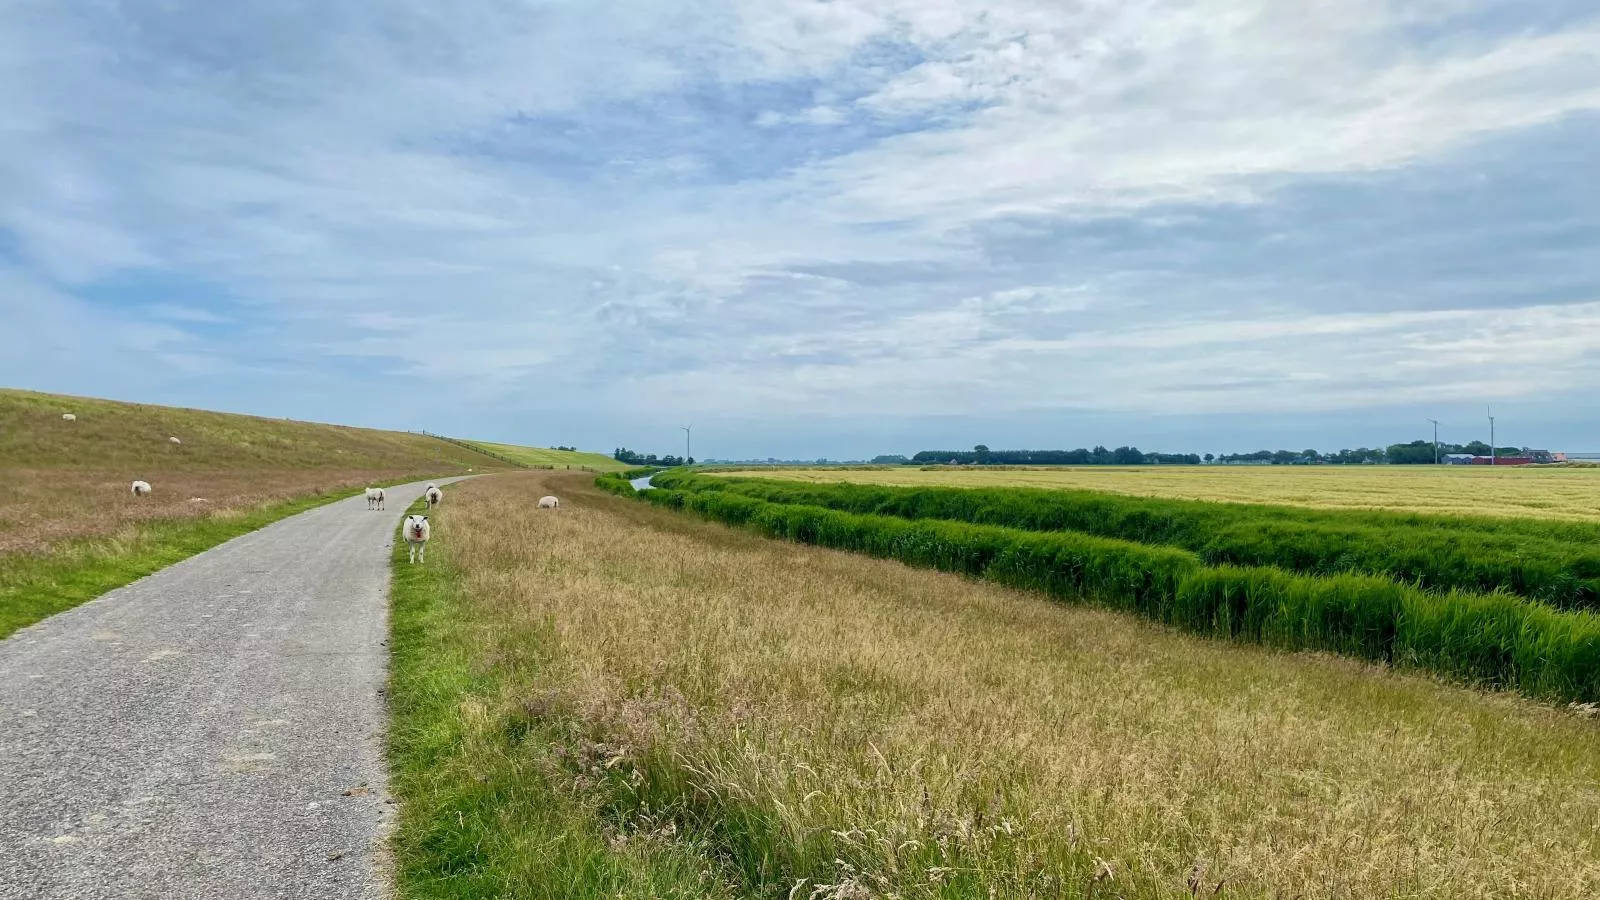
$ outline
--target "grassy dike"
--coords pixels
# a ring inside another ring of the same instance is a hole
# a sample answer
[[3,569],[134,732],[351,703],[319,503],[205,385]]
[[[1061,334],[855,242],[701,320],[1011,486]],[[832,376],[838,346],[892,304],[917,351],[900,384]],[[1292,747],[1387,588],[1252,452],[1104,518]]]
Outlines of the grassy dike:
[[234,538],[312,508],[352,496],[350,492],[325,493],[267,505],[251,510],[215,517],[155,521],[130,527],[117,536],[79,539],[55,547],[46,555],[9,555],[0,562],[0,640],[49,616],[72,608]]
[[[430,514],[433,533],[426,565],[410,565],[404,540],[396,539],[391,590],[390,739],[391,792],[403,802],[394,844],[400,898],[712,898],[726,895],[705,877],[711,867],[690,846],[673,842],[621,841],[602,816],[606,792],[582,787],[583,777],[553,751],[568,744],[574,723],[511,698],[516,687],[504,669],[484,662],[495,628],[470,601],[450,548],[451,503]],[[536,643],[521,644],[522,664],[537,666],[550,650]]]

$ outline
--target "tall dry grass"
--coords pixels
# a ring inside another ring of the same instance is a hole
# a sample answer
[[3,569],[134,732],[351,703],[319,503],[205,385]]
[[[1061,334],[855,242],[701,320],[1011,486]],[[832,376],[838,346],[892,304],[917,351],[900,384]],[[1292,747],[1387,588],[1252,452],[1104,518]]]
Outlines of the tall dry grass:
[[[1190,638],[1113,612],[1058,606],[1032,596],[849,554],[773,542],[598,493],[574,480],[538,474],[502,477],[457,488],[435,536],[461,580],[477,668],[494,688],[461,707],[483,766],[510,755],[565,772],[575,791],[592,793],[620,843],[671,837],[696,842],[747,894],[783,897],[1107,897],[1570,898],[1600,896],[1600,728],[1575,714],[1325,657],[1284,654]],[[560,512],[536,511],[533,500],[553,490],[565,500]],[[554,743],[518,743],[528,733],[563,735]]]

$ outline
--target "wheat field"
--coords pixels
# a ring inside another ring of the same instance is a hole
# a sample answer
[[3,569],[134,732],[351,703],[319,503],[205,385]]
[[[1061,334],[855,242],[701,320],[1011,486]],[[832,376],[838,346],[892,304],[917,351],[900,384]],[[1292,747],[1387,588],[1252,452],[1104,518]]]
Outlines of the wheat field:
[[1513,516],[1600,522],[1600,468],[1427,466],[1143,466],[1139,467],[965,468],[881,468],[783,469],[713,472],[718,475],[825,483],[842,482],[916,486],[1064,488],[1112,492],[1131,495],[1214,501],[1280,504],[1322,508],[1403,510],[1428,513]]
[[[430,763],[474,785],[506,767],[559,780],[594,810],[621,854],[693,850],[722,882],[702,895],[834,898],[926,897],[1573,898],[1600,895],[1600,728],[1583,715],[1332,658],[1191,638],[1121,614],[1063,605],[989,585],[840,552],[776,542],[597,492],[572,478],[529,472],[463,484],[438,518],[439,559],[459,582],[461,607],[440,618],[461,631],[481,693],[452,709],[456,758]],[[494,871],[507,892],[540,896],[537,856],[521,852],[512,809],[466,814],[497,826],[451,839],[473,846],[475,872]],[[551,491],[564,497],[559,512],[535,510],[533,499]],[[531,729],[562,736],[550,742],[512,742]],[[454,831],[453,819],[424,832],[435,843]]]

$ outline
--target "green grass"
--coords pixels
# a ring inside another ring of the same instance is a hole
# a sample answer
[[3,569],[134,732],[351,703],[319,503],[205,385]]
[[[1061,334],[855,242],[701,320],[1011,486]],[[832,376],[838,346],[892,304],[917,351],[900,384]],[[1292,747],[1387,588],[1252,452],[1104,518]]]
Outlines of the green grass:
[[709,477],[678,470],[656,477],[656,486],[700,492],[726,492],[778,503],[820,506],[847,512],[957,521],[1051,532],[1069,530],[1117,539],[1182,547],[1212,565],[1271,566],[1305,574],[1321,575],[1348,572],[1379,575],[1437,590],[1505,591],[1567,609],[1600,608],[1600,528],[1593,524],[1495,517],[1444,516],[1384,511],[1328,510],[1281,506],[1136,497],[1099,492],[1029,488],[905,487],[858,484],[804,484],[774,480]]
[[[1475,684],[1515,689],[1535,698],[1600,703],[1600,617],[1590,612],[1564,612],[1504,593],[1431,592],[1384,577],[1354,575],[1310,576],[1269,568],[1206,565],[1200,556],[1183,550],[1062,530],[1037,531],[945,519],[855,513],[801,503],[794,495],[779,503],[726,490],[682,491],[669,486],[636,494],[640,499],[792,541],[819,545],[982,578],[1072,601],[1090,601],[1202,633],[1294,650],[1324,650],[1378,662],[1417,667]],[[595,484],[620,493],[617,476],[601,476]],[[669,476],[656,479],[674,486],[685,480]]]
[[489,710],[504,706],[507,671],[524,672],[546,661],[552,649],[538,642],[521,645],[517,660],[485,665],[483,628],[465,598],[461,571],[452,565],[449,547],[449,513],[433,513],[434,535],[426,565],[410,565],[404,541],[397,539],[392,559],[389,759],[392,791],[403,803],[393,839],[400,898],[469,898],[512,897],[551,900],[597,898],[712,898],[728,896],[709,876],[713,868],[693,845],[683,841],[623,839],[605,823],[606,791],[576,789],[583,778],[553,750],[572,742],[575,723],[558,709],[540,709],[535,697],[518,704],[523,714],[508,722]]
[[523,465],[532,466],[552,466],[556,468],[585,468],[600,472],[611,472],[626,470],[630,466],[603,454],[578,451],[567,451],[479,441],[466,441],[472,445],[505,456]]
[[56,613],[62,612],[224,542],[300,512],[352,495],[343,492],[312,496],[268,505],[227,517],[162,520],[138,526],[116,536],[80,539],[56,546],[48,556],[16,555],[6,557],[0,573],[0,639]]

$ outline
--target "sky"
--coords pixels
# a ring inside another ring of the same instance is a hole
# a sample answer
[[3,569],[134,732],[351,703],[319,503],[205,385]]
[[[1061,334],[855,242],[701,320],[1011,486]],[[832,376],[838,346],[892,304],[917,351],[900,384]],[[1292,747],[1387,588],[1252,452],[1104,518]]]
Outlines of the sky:
[[844,458],[987,445],[999,449],[1127,445],[1172,452],[1354,447],[1431,437],[1434,417],[1446,442],[1487,438],[1486,407],[1493,405],[1500,444],[1600,452],[1600,6],[1587,0],[493,0],[313,3],[302,0],[10,0],[0,37],[0,385],[544,445],[675,453],[690,422],[699,457]]

